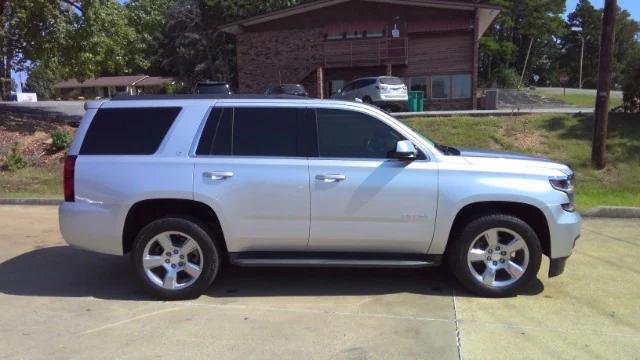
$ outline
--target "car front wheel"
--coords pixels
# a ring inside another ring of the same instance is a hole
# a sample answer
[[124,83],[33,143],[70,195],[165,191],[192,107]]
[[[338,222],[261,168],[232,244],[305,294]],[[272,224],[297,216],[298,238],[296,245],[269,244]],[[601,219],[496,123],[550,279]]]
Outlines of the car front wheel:
[[220,263],[220,251],[211,237],[205,225],[194,219],[178,217],[167,217],[153,221],[142,229],[136,238],[132,252],[132,259],[136,274],[147,291],[154,297],[165,300],[174,300],[194,298],[202,294],[211,284],[219,271]]
[[457,238],[451,239],[453,243],[448,255],[449,264],[456,277],[465,288],[475,293],[484,296],[497,297],[514,296],[530,285],[535,280],[540,266],[542,253],[540,243],[536,233],[528,224],[519,218],[508,215],[494,214],[478,218],[468,223],[459,233]]

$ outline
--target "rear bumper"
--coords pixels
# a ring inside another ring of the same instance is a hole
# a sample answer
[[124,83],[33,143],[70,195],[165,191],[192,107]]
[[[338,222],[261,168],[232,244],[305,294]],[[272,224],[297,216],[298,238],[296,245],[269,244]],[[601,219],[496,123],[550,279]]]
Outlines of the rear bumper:
[[407,100],[376,100],[378,101],[373,101],[373,105],[377,106],[381,108],[388,107],[395,107],[399,109],[400,110],[405,110],[409,107],[408,106]]
[[82,249],[105,254],[119,255],[123,255],[122,238],[122,226],[118,223],[117,218],[112,210],[99,204],[95,204],[83,202],[63,202],[59,208],[59,223],[61,233],[64,239],[69,245]]

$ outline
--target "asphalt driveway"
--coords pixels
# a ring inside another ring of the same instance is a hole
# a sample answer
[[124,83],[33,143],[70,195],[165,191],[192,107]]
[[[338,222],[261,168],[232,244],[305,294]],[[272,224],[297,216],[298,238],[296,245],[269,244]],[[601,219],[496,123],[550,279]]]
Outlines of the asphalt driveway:
[[564,275],[550,280],[544,276],[549,262],[544,262],[540,280],[530,292],[511,299],[480,299],[463,292],[443,269],[380,270],[350,269],[283,269],[227,268],[207,294],[196,300],[183,302],[159,302],[148,299],[135,284],[127,258],[99,255],[66,247],[58,233],[56,207],[0,206],[0,358],[174,358],[257,359],[392,359],[579,358],[638,358],[640,351],[640,309],[640,265],[636,255],[640,246],[640,220],[589,220],[585,222],[582,237]]

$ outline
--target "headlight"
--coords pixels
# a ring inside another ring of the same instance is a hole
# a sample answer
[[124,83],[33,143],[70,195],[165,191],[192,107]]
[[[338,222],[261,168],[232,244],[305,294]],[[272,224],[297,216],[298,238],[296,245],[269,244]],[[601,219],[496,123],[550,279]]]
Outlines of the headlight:
[[575,212],[575,203],[574,199],[575,187],[575,182],[574,173],[566,177],[555,177],[549,179],[551,186],[556,190],[561,191],[567,194],[570,203],[562,204],[563,209],[570,212]]

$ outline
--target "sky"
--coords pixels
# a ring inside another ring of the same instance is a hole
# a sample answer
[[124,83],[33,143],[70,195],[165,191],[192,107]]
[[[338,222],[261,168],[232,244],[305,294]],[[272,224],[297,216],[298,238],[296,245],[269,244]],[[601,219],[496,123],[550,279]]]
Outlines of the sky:
[[[640,1],[636,0],[618,0],[617,2],[619,7],[626,10],[631,13],[633,19],[640,22]],[[567,0],[566,5],[566,15],[574,10],[578,0]],[[596,8],[602,8],[604,4],[604,0],[589,0]]]
[[[640,0],[618,0],[618,6],[630,12],[634,20],[640,21]],[[565,16],[574,10],[578,0],[567,0],[566,5],[566,11]],[[590,0],[593,5],[597,8],[603,8],[604,0]],[[18,84],[18,91],[21,91],[20,86],[20,75],[15,73],[14,72],[12,76]],[[26,74],[22,73],[22,81],[26,81]],[[126,1],[124,0],[119,0],[121,3]]]

